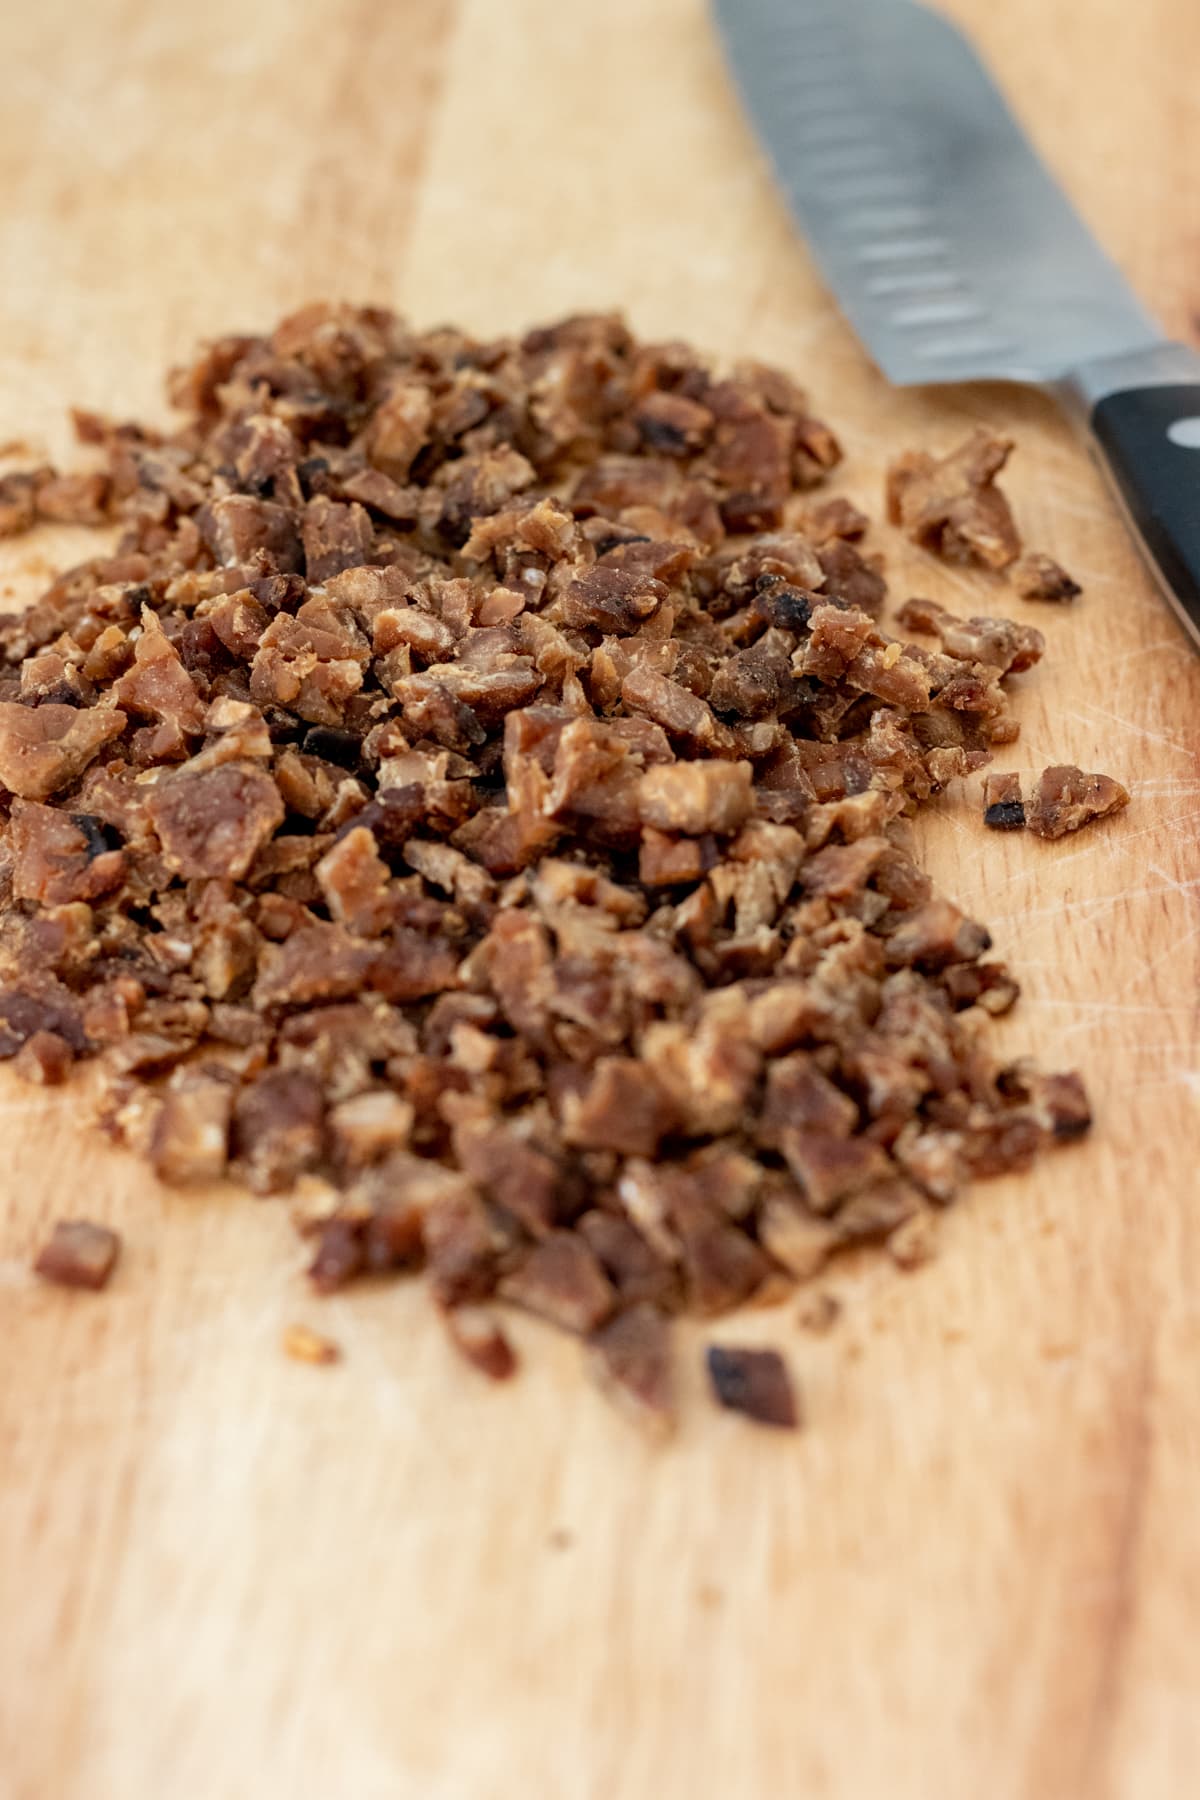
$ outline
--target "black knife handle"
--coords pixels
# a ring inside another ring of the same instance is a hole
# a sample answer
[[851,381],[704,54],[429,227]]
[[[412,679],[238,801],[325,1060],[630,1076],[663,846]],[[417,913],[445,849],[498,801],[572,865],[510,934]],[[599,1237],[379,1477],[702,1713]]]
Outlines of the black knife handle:
[[1127,389],[1107,395],[1096,404],[1091,419],[1093,433],[1132,524],[1159,576],[1184,614],[1192,632],[1200,635],[1200,381],[1193,383]]
[[1085,366],[1074,373],[1067,384],[1071,396],[1085,411],[1099,455],[1127,518],[1166,595],[1195,641],[1200,645],[1200,355],[1183,345],[1165,343]]

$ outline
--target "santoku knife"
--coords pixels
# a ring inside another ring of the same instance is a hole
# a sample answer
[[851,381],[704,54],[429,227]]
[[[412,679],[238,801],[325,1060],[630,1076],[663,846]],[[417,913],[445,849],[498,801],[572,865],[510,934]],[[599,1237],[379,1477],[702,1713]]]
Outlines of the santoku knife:
[[1200,646],[1200,354],[1167,340],[1040,162],[979,60],[954,26],[911,0],[714,0],[716,15],[741,94],[819,264],[847,316],[887,377],[902,385],[996,378],[1051,385],[1083,414],[1130,523],[1182,622]]

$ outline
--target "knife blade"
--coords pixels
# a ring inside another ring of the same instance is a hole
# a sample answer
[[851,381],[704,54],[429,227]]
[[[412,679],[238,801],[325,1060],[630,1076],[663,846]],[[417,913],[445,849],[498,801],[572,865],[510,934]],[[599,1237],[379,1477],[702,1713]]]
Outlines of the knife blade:
[[955,25],[911,0],[713,0],[717,23],[736,82],[787,199],[840,306],[882,370],[898,386],[1000,378],[1052,385],[1087,418],[1125,514],[1183,623],[1200,646],[1200,356],[1165,337],[1035,153],[980,60]]

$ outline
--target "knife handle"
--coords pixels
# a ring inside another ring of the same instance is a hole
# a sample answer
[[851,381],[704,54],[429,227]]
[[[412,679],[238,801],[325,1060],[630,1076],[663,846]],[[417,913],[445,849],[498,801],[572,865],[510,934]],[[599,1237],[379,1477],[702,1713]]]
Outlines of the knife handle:
[[1076,396],[1087,405],[1092,435],[1126,517],[1183,624],[1200,646],[1200,356],[1183,346],[1163,346],[1080,372],[1071,382]]

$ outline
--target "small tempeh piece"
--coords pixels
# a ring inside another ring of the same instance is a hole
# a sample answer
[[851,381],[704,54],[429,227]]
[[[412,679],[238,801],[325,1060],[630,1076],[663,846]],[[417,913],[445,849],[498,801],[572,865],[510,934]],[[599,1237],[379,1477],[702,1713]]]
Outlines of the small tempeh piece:
[[1043,839],[1056,839],[1121,810],[1129,803],[1130,794],[1115,778],[1099,773],[1086,773],[1073,765],[1055,765],[1043,770],[1026,810],[1029,829]]
[[984,777],[983,790],[984,824],[992,829],[1006,831],[1023,829],[1026,823],[1026,813],[1021,791],[1020,776],[1015,773],[992,773]]
[[739,1412],[756,1422],[779,1428],[794,1429],[800,1421],[793,1383],[782,1358],[777,1351],[711,1345],[706,1353],[706,1366],[714,1396],[722,1407]]
[[508,1380],[517,1368],[516,1354],[500,1322],[488,1308],[476,1305],[463,1305],[449,1308],[444,1315],[449,1338],[467,1362],[493,1381]]
[[107,1227],[85,1220],[56,1221],[50,1238],[38,1254],[34,1263],[34,1271],[45,1280],[56,1285],[94,1290],[104,1289],[112,1275],[120,1250],[120,1239],[117,1233]]
[[292,1324],[285,1328],[282,1338],[282,1347],[285,1355],[292,1360],[312,1365],[330,1365],[340,1360],[342,1351],[335,1341],[303,1324]]
[[1082,591],[1081,587],[1054,558],[1043,552],[1029,551],[1022,555],[1010,570],[1010,578],[1018,594],[1026,600],[1065,603],[1073,602]]
[[889,518],[901,526],[916,542],[953,562],[972,563],[1000,571],[1015,561],[1022,546],[1009,503],[995,481],[1013,449],[1012,442],[978,427],[961,445],[939,459],[921,451],[909,451],[893,461],[887,470],[886,495]]
[[593,1370],[602,1387],[622,1409],[653,1435],[667,1435],[675,1423],[675,1401],[669,1325],[659,1309],[644,1301],[625,1310],[593,1334],[589,1342]]

